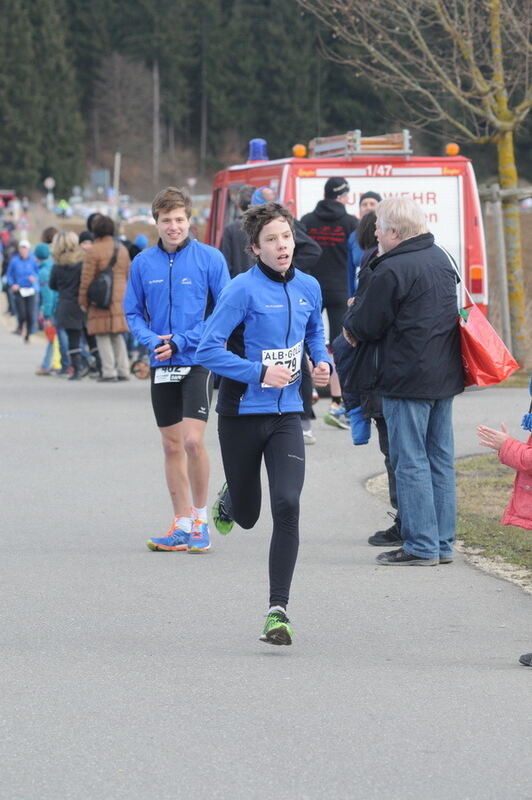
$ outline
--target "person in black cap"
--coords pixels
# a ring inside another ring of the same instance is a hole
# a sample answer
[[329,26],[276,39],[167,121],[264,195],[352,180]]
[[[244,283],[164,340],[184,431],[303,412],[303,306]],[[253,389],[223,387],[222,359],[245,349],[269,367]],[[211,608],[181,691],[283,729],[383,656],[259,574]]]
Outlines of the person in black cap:
[[364,216],[364,215],[370,211],[374,211],[378,203],[383,199],[379,193],[372,191],[368,191],[360,195],[359,202],[360,217]]
[[[322,254],[310,271],[320,284],[323,297],[323,306],[326,310],[329,324],[329,344],[341,333],[343,317],[346,311],[347,294],[347,245],[350,234],[355,230],[358,222],[357,218],[347,213],[345,206],[348,201],[349,185],[344,177],[331,177],[326,181],[324,189],[324,199],[319,201],[313,211],[303,216],[301,220],[307,232],[322,248]],[[340,385],[335,371],[330,381],[332,404],[324,419],[328,423],[344,429],[349,429],[349,424],[343,412]]]

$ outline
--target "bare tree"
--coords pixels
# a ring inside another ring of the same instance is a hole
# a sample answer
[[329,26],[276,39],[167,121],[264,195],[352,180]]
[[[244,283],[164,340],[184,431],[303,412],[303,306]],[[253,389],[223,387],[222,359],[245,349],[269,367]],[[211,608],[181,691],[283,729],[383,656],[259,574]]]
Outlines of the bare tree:
[[145,159],[146,153],[150,148],[150,133],[152,122],[152,83],[149,69],[142,63],[136,62],[115,52],[103,60],[100,77],[97,86],[95,101],[95,107],[98,118],[100,142],[105,142],[105,147],[111,154],[119,150],[126,159]]
[[515,160],[514,135],[532,107],[531,56],[531,0],[298,0],[299,4],[318,18],[332,33],[332,42],[321,42],[328,57],[338,62],[351,65],[379,86],[391,90],[404,100],[403,122],[415,127],[427,128],[441,135],[450,132],[459,140],[480,143],[494,142],[497,148],[499,181],[502,189],[507,190],[503,199],[513,351],[517,359],[522,363],[525,351],[525,302],[522,263],[520,221],[517,196],[510,193],[517,188],[518,177]]

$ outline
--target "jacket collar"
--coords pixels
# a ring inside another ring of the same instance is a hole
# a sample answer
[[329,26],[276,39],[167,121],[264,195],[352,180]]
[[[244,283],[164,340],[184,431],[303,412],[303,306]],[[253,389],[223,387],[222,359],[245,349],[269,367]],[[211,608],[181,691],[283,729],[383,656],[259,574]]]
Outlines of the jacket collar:
[[258,258],[257,265],[264,275],[270,279],[276,282],[283,283],[290,281],[295,277],[295,268],[293,264],[291,264],[284,276],[269,267],[262,262],[260,258]]
[[[175,252],[177,253],[184,249],[190,242],[190,237],[188,237],[177,247]],[[164,253],[168,254],[168,252],[164,249],[161,238],[159,238],[157,242],[157,245]]]
[[414,237],[409,238],[401,242],[395,247],[372,260],[371,263],[373,268],[379,263],[385,259],[396,255],[400,255],[411,252],[415,252],[430,248],[434,243],[434,237],[432,233],[427,232]]

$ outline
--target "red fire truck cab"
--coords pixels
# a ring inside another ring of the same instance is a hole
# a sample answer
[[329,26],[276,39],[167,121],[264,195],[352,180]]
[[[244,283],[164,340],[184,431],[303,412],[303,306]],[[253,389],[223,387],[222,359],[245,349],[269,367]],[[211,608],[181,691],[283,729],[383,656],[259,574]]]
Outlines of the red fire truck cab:
[[338,176],[346,178],[350,186],[348,212],[357,215],[360,195],[369,190],[378,192],[383,198],[393,196],[410,196],[420,204],[426,213],[429,228],[438,243],[447,249],[455,259],[468,289],[476,303],[487,312],[488,294],[487,267],[483,225],[476,181],[471,161],[459,155],[430,157],[412,155],[409,131],[374,137],[363,137],[358,129],[341,136],[314,139],[309,145],[309,156],[269,160],[265,154],[243,164],[229,167],[217,173],[214,178],[210,216],[206,236],[206,242],[219,247],[223,228],[237,217],[236,193],[244,183],[258,187],[268,185],[274,190],[279,201],[288,207],[296,219],[312,210],[323,196],[324,184],[329,177]]

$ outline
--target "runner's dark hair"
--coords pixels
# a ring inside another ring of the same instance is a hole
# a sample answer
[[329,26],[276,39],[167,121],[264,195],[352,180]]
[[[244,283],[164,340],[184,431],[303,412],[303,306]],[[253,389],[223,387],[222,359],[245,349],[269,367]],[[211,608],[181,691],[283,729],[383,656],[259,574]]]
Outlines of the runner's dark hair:
[[251,206],[243,213],[242,220],[242,228],[248,235],[250,244],[249,249],[252,253],[251,247],[253,244],[258,246],[260,233],[264,226],[276,219],[285,219],[294,234],[294,218],[288,209],[284,206],[276,202],[270,202],[265,204]]

